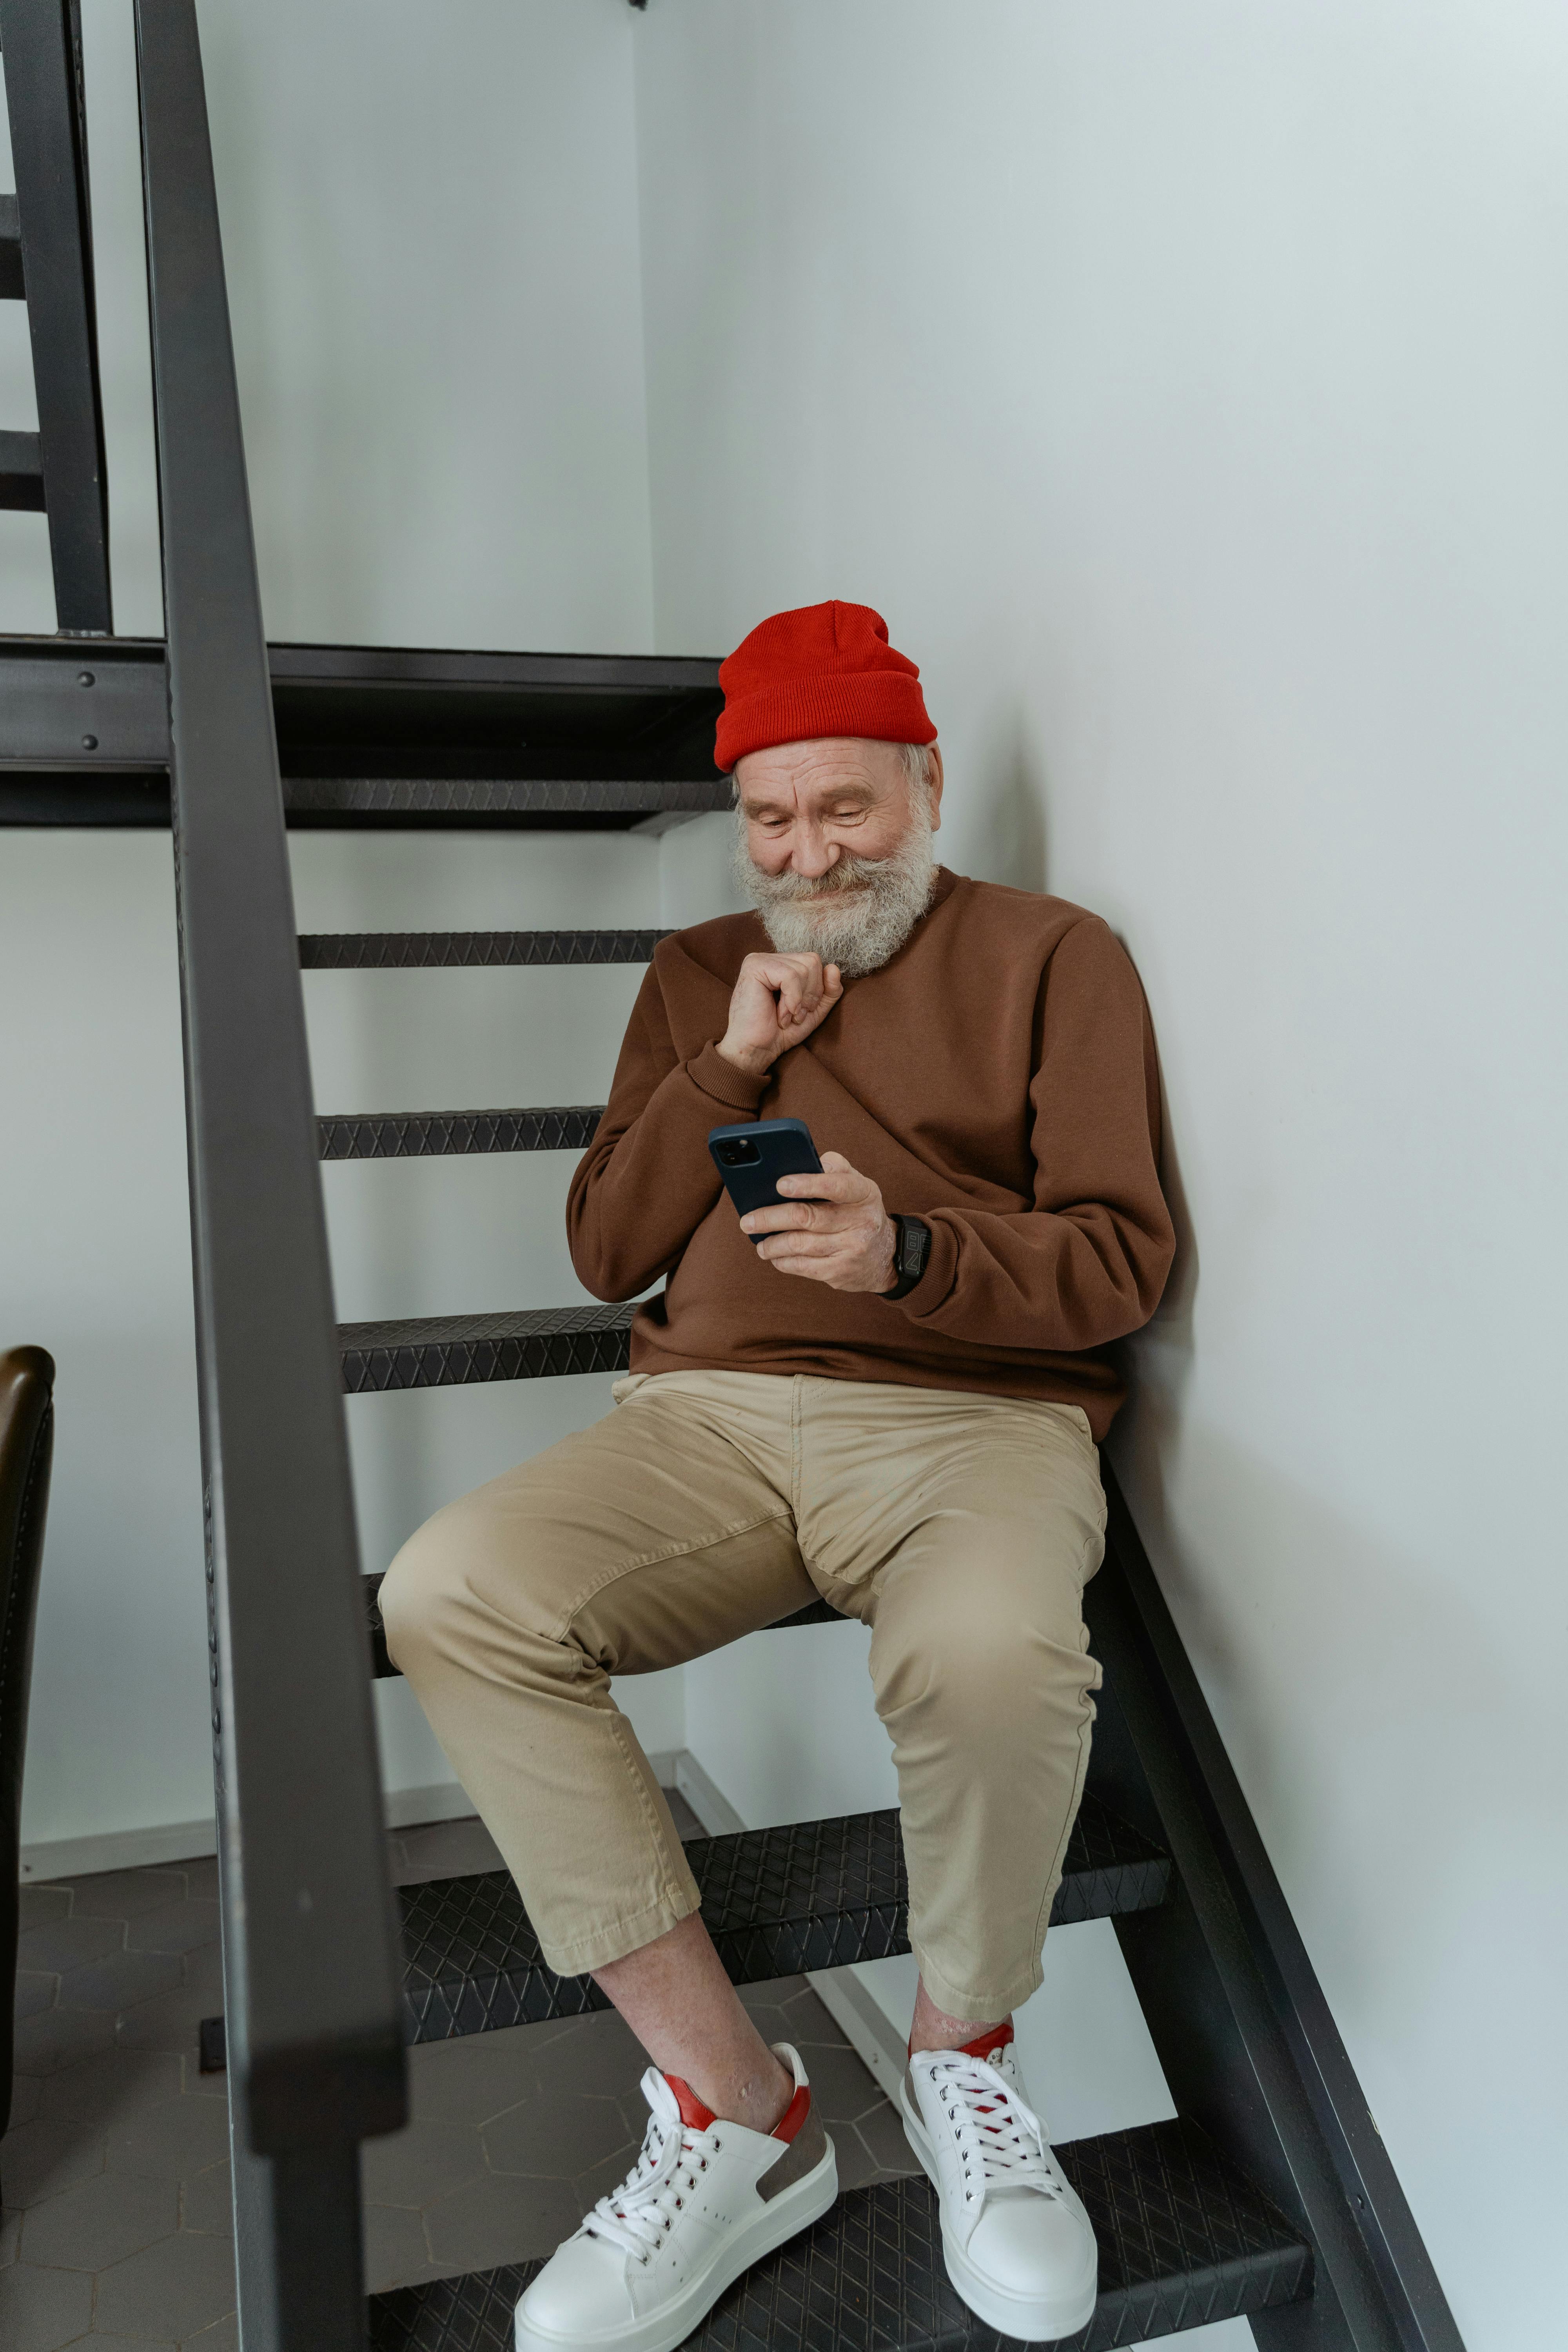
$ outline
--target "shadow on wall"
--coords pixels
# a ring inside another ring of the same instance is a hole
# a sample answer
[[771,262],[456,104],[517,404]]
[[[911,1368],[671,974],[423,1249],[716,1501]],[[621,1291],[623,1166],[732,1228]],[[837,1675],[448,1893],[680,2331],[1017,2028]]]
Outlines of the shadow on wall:
[[1036,745],[1028,739],[1021,714],[1015,709],[992,740],[983,744],[978,759],[961,782],[950,775],[948,814],[953,824],[952,861],[958,869],[1021,889],[1042,893],[1048,889],[1047,783]]

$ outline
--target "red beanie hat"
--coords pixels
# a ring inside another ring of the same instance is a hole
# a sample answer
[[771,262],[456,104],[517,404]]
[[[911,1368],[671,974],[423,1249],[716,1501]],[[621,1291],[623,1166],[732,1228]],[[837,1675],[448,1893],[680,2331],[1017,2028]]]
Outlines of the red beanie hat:
[[756,626],[721,667],[718,676],[726,698],[716,730],[715,761],[721,771],[730,772],[747,752],[784,743],[838,735],[928,745],[938,733],[926,710],[916,665],[890,647],[883,617],[865,605],[832,601],[775,614]]

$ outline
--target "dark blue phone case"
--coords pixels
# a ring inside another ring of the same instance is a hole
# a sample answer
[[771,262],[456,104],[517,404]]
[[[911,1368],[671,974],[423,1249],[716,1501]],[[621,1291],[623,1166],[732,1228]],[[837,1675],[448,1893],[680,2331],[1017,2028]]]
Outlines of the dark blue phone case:
[[785,1174],[821,1173],[821,1165],[809,1130],[803,1121],[792,1118],[718,1127],[710,1131],[707,1143],[721,1179],[739,1215],[778,1203],[777,1180]]

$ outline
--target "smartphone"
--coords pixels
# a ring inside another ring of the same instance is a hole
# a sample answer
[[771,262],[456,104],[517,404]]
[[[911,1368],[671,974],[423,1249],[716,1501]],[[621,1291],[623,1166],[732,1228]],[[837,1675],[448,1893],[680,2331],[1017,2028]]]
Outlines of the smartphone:
[[[780,1118],[715,1128],[709,1132],[708,1144],[721,1181],[739,1215],[780,1203],[776,1182],[781,1176],[823,1172],[808,1127],[797,1118]],[[754,1243],[764,1236],[752,1235]]]

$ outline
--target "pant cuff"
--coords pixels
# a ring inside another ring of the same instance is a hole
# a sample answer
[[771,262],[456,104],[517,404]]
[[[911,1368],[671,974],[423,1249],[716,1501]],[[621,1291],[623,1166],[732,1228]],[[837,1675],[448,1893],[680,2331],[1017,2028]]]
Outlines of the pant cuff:
[[1024,2003],[1043,1982],[1043,1968],[1037,1953],[1029,1964],[987,1985],[963,1985],[947,1977],[927,1949],[910,1941],[928,1998],[943,2012],[955,2018],[990,2023],[1001,2021]]
[[685,1887],[671,1891],[657,1903],[565,1943],[557,1942],[539,1929],[542,1952],[548,1966],[560,1975],[580,1976],[624,1958],[647,1945],[700,1909],[700,1895],[693,1879]]

